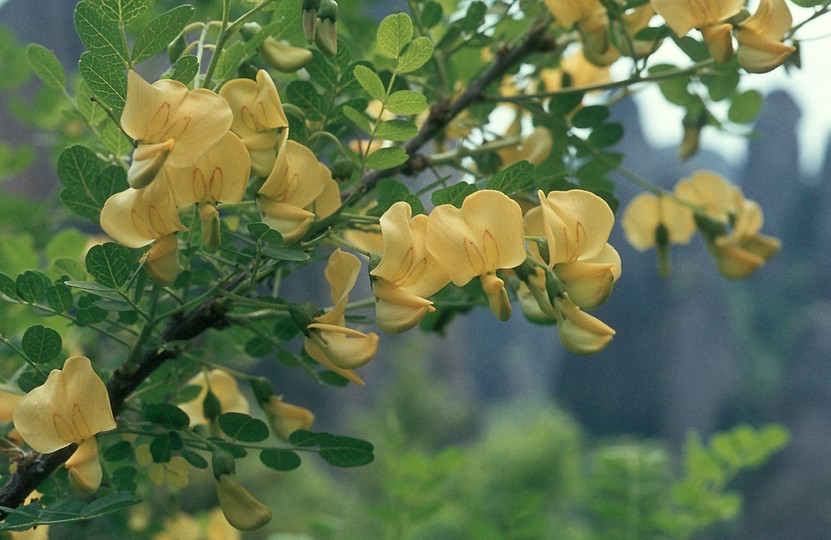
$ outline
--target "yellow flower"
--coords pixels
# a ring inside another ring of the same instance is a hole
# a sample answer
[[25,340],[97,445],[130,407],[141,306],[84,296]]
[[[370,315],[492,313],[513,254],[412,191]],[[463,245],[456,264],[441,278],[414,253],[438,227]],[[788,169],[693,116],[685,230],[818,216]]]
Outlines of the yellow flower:
[[732,25],[723,21],[738,14],[744,6],[744,0],[652,0],[653,7],[677,36],[682,37],[695,27],[700,30],[713,58],[720,63],[726,63],[733,54],[732,35]]
[[267,402],[261,405],[266,414],[274,434],[279,438],[286,441],[292,433],[300,429],[307,430],[311,429],[315,419],[314,414],[306,408],[288,403],[284,402],[281,396],[271,396]]
[[102,473],[97,456],[97,445],[94,434],[116,428],[106,387],[93,370],[88,358],[81,356],[72,356],[66,360],[62,370],[52,370],[45,383],[29,392],[15,407],[13,417],[15,427],[26,442],[35,450],[42,453],[51,453],[72,444],[79,444],[78,448],[65,465],[69,468],[72,481],[85,492],[95,491],[100,484]]
[[575,52],[561,58],[559,68],[540,69],[539,75],[546,92],[558,91],[566,86],[563,79],[568,76],[568,87],[580,88],[586,86],[611,82],[611,75],[608,67],[597,66],[588,61],[582,47]]
[[466,197],[460,209],[448,204],[437,206],[430,214],[427,226],[427,241],[428,250],[456,285],[463,286],[479,275],[493,313],[501,320],[507,320],[511,314],[511,307],[503,281],[496,274],[496,270],[516,267],[525,261],[526,255],[522,224],[522,212],[518,204],[503,193],[492,190],[480,190]]
[[733,279],[741,279],[747,277],[753,273],[779,251],[781,245],[779,239],[759,234],[763,223],[763,217],[761,209],[757,203],[753,201],[745,200],[735,217],[730,234],[716,237],[711,248],[715,256],[718,270],[723,276]]
[[246,531],[260,528],[267,524],[272,517],[271,511],[250,493],[229,474],[221,474],[217,480],[216,488],[220,506],[228,522],[237,529]]
[[143,467],[148,467],[148,475],[152,483],[156,485],[162,485],[166,483],[170,486],[176,488],[183,488],[188,485],[190,468],[188,463],[182,456],[172,456],[168,462],[162,463],[154,463],[149,444],[144,444],[136,447],[136,460],[137,464]]
[[408,330],[417,324],[426,313],[435,311],[430,300],[426,299],[449,283],[449,277],[427,248],[427,216],[422,214],[413,217],[410,205],[404,202],[396,202],[380,218],[384,249],[381,261],[370,273],[374,277],[373,288],[376,298],[376,319],[383,332],[398,333]]
[[576,23],[590,18],[598,13],[605,13],[606,9],[602,5],[599,0],[545,0],[545,4],[558,23],[565,28],[570,28]]
[[770,71],[780,65],[797,49],[793,46],[784,44],[781,40],[784,33],[791,28],[793,20],[789,9],[784,0],[761,0],[755,13],[740,24],[735,36],[739,44],[737,54],[739,65],[747,71],[753,73],[762,73]]
[[674,191],[679,198],[696,206],[697,212],[705,215],[709,218],[726,224],[729,220],[731,215],[738,211],[744,198],[740,190],[735,186],[731,184],[720,175],[710,171],[697,171],[689,178],[683,179],[677,183]]
[[289,139],[281,149],[270,175],[259,191],[257,201],[261,211],[263,222],[280,232],[286,244],[298,241],[308,230],[316,219],[322,219],[333,213],[339,205],[339,188],[327,167],[318,161],[314,154],[306,147]]
[[609,19],[606,9],[599,0],[545,0],[546,5],[559,24],[565,28],[569,28],[576,24],[580,34],[586,58],[595,65],[604,66],[610,65],[619,57],[619,53],[611,46],[608,33]]
[[503,167],[505,167],[522,160],[526,160],[535,165],[539,165],[547,159],[553,147],[553,138],[550,131],[546,128],[538,125],[529,135],[523,138],[520,144],[514,147],[508,147],[497,150],[499,156]]
[[558,334],[561,341],[568,350],[576,354],[595,354],[607,346],[615,334],[613,329],[598,319],[580,310],[578,306],[566,298],[557,297],[554,301],[557,317]]
[[141,188],[151,183],[163,166],[186,167],[193,164],[203,153],[220,139],[231,125],[232,113],[226,101],[216,94],[206,89],[189,90],[183,83],[169,79],[161,80],[151,85],[131,69],[128,74],[127,97],[121,119],[122,129],[138,143],[128,175],[128,181],[133,188]]
[[154,246],[144,255],[145,268],[153,280],[162,285],[169,285],[174,281],[181,269],[178,257],[178,245],[175,233],[187,230],[180,221],[173,197],[166,180],[161,180],[141,189],[129,188],[108,198],[101,211],[100,224],[103,230],[112,238],[121,244],[131,248],[137,248],[155,242]]
[[313,323],[307,325],[304,348],[312,358],[325,367],[349,380],[358,384],[365,384],[352,370],[369,362],[377,351],[379,339],[377,334],[373,333],[366,334],[345,326],[345,313],[349,293],[356,283],[361,264],[357,257],[337,249],[329,258],[325,272],[325,276],[331,288],[331,298],[335,306],[324,314],[315,318]]
[[221,88],[220,94],[228,103],[233,114],[230,130],[238,135],[249,152],[252,170],[255,175],[263,177],[269,175],[273,167],[277,154],[288,128],[288,122],[279,95],[272,79],[264,69],[257,73],[256,82],[243,78],[231,80]]
[[210,423],[204,412],[203,405],[209,389],[213,395],[219,402],[222,413],[230,412],[249,413],[249,403],[240,391],[235,378],[221,369],[215,369],[205,373],[199,373],[188,381],[185,385],[195,385],[201,388],[200,392],[193,400],[177,405],[190,417],[190,426],[206,425]]
[[295,47],[277,40],[269,35],[263,42],[260,48],[260,54],[265,62],[270,66],[281,72],[288,73],[292,73],[300,69],[313,60],[313,51],[303,48]]
[[538,194],[541,203],[539,209],[533,209],[526,214],[525,225],[530,235],[546,237],[548,255],[541,257],[563,282],[571,300],[579,306],[588,309],[599,306],[607,299],[621,272],[621,262],[618,253],[607,241],[614,223],[614,215],[606,202],[592,192],[577,189],[566,191],[551,191],[546,198],[541,190]]
[[643,193],[632,199],[625,211],[621,223],[626,237],[630,244],[640,251],[644,251],[655,246],[659,228],[663,228],[661,234],[665,234],[669,244],[687,244],[695,232],[696,228],[693,211],[669,196],[657,196],[651,193]]

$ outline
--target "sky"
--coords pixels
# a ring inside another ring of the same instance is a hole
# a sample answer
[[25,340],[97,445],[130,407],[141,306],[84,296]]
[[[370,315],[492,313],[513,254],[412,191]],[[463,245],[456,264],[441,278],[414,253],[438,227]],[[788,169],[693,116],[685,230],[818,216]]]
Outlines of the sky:
[[[750,74],[743,78],[741,90],[754,89],[766,94],[778,89],[784,89],[791,93],[803,112],[798,128],[800,155],[800,165],[804,173],[809,176],[817,173],[823,161],[831,128],[831,100],[829,96],[831,81],[831,13],[803,27],[796,36],[801,42],[802,69],[787,71],[781,67],[765,74]],[[636,99],[650,107],[641,107],[643,127],[649,141],[656,146],[676,146],[681,139],[683,110],[671,105],[655,106],[665,102],[656,86],[652,85],[638,94]],[[747,140],[732,134],[724,134],[708,128],[702,135],[702,146],[719,152],[736,165],[741,165],[746,157]],[[668,61],[680,66],[689,65],[689,59],[673,46],[665,46],[655,55],[654,63]],[[797,7],[789,3],[795,24],[808,18],[812,10]],[[625,69],[621,77],[626,77]]]

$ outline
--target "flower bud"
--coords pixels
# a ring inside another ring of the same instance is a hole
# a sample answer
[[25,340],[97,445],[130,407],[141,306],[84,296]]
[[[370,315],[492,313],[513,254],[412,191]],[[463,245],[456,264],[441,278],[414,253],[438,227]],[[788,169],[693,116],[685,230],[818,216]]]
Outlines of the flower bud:
[[249,381],[255,398],[260,405],[268,403],[274,392],[273,388],[269,380],[263,377],[257,377]]
[[260,528],[267,524],[272,518],[271,511],[250,493],[229,474],[223,474],[218,477],[217,484],[217,494],[220,506],[228,522],[237,529],[246,531]]
[[209,421],[216,419],[222,412],[222,407],[219,398],[209,389],[208,389],[202,404],[204,417]]
[[243,25],[240,29],[240,33],[245,40],[249,40],[262,30],[262,26],[256,22],[248,22]]
[[323,53],[331,56],[335,56],[337,52],[337,21],[338,5],[335,0],[321,0],[317,16],[315,37],[314,38],[316,44]]
[[172,284],[182,270],[178,256],[178,241],[175,234],[169,234],[158,239],[150,250],[147,251],[142,260],[145,270],[153,281],[162,286],[168,286]]
[[201,234],[203,246],[209,251],[214,251],[219,247],[220,241],[220,220],[218,212],[212,204],[203,203],[199,205],[199,213],[201,224]]
[[558,334],[563,345],[570,351],[576,354],[591,354],[599,352],[608,345],[615,333],[613,329],[598,319],[580,310],[578,306],[566,298],[555,298],[554,303],[558,320]]
[[267,37],[264,41],[260,48],[260,54],[265,62],[270,66],[281,72],[288,73],[292,73],[302,68],[312,60],[313,56],[312,52],[307,49],[290,46],[271,37]]
[[341,154],[335,159],[331,170],[333,179],[340,182],[345,181],[350,179],[355,168],[354,163],[347,157]]
[[215,479],[218,479],[224,475],[231,475],[235,473],[235,463],[234,458],[230,452],[220,448],[215,448],[212,453],[212,468]]
[[308,43],[315,42],[318,10],[320,8],[321,0],[303,0],[302,9],[303,27],[304,35]]

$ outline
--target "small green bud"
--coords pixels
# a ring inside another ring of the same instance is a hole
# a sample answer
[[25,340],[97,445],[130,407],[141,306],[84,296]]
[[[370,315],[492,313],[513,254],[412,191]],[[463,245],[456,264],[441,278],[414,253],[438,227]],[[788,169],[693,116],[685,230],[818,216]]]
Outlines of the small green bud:
[[261,405],[269,402],[274,393],[273,388],[269,380],[263,377],[258,377],[251,380],[250,383],[253,393],[258,403]]
[[206,419],[210,421],[215,420],[222,412],[221,403],[217,396],[209,389],[203,401],[203,413]]
[[354,171],[355,167],[354,163],[347,157],[343,155],[338,155],[333,164],[331,170],[333,179],[340,182],[345,181],[350,179]]
[[212,458],[211,460],[213,473],[216,479],[223,475],[233,475],[235,472],[235,464],[234,457],[226,450],[219,448],[215,448],[212,453]]
[[304,36],[309,44],[315,41],[316,33],[318,11],[320,7],[321,0],[303,0],[302,12]]
[[262,30],[261,24],[254,22],[249,22],[240,27],[240,33],[245,40],[249,40]]
[[320,7],[318,11],[316,23],[316,30],[314,40],[319,49],[325,54],[331,56],[335,56],[337,52],[337,22],[338,4],[333,0],[321,0]]

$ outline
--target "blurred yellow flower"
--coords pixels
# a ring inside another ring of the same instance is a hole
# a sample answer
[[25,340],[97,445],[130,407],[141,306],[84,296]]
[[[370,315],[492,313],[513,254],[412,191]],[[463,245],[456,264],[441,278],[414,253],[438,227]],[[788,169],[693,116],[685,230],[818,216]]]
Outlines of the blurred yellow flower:
[[792,16],[788,7],[784,0],[761,0],[755,13],[739,25],[736,33],[736,37],[739,44],[737,54],[739,65],[747,71],[753,73],[762,73],[770,71],[783,63],[787,57],[796,51],[796,47],[782,43],[783,34],[790,29],[793,22]]
[[630,244],[640,252],[655,247],[660,228],[669,244],[688,244],[696,230],[693,211],[669,196],[659,196],[652,193],[645,192],[633,198],[625,210],[621,223],[626,237]]
[[300,429],[307,430],[311,429],[315,419],[314,414],[306,408],[283,401],[282,396],[271,396],[268,402],[261,404],[274,434],[279,438],[287,441],[290,435],[295,431]]
[[190,417],[190,426],[209,425],[209,419],[205,417],[204,402],[209,390],[218,401],[222,413],[230,412],[249,413],[249,402],[239,390],[236,379],[225,371],[217,368],[207,372],[200,373],[190,379],[185,385],[195,385],[201,388],[199,393],[193,400],[177,405]]
[[357,384],[364,384],[353,370],[369,362],[377,351],[379,339],[376,333],[367,334],[345,326],[345,313],[349,293],[356,283],[361,264],[357,257],[338,249],[330,256],[325,271],[325,275],[331,289],[331,298],[335,306],[323,315],[316,317],[312,323],[307,326],[304,347],[311,357],[326,368]]
[[723,21],[738,14],[744,6],[744,0],[651,0],[655,11],[665,20],[667,24],[677,36],[682,37],[694,28],[700,30],[713,58],[718,62],[725,63],[730,59],[733,53],[732,34],[732,25]]
[[62,370],[52,370],[44,384],[30,391],[15,407],[13,417],[15,427],[23,439],[37,452],[50,453],[72,444],[80,445],[65,465],[69,470],[71,479],[80,490],[93,493],[98,487],[103,476],[97,453],[97,443],[93,435],[116,428],[106,387],[93,370],[88,358],[81,356],[72,356],[66,360]]
[[369,273],[374,276],[373,287],[376,299],[376,319],[383,332],[398,333],[408,330],[417,324],[426,313],[435,311],[430,300],[425,299],[449,284],[450,279],[442,267],[427,248],[427,216],[422,214],[412,217],[412,208],[405,202],[396,202],[380,218],[383,240],[383,255],[380,263]]
[[539,165],[547,159],[550,154],[553,147],[553,138],[550,131],[546,128],[538,125],[531,133],[522,139],[521,143],[515,146],[507,147],[496,150],[501,160],[503,168],[522,160],[526,160],[535,165]]
[[476,276],[480,277],[483,289],[488,297],[490,308],[499,320],[507,320],[511,314],[511,306],[503,280],[496,276],[496,270],[515,267],[525,262],[526,254],[522,223],[522,212],[519,205],[503,193],[493,190],[480,190],[466,197],[460,209],[448,204],[438,206],[431,212],[427,225],[427,246],[430,253],[444,270],[455,285],[463,286]]
[[728,235],[716,237],[711,248],[714,254],[719,272],[725,277],[733,279],[741,279],[749,276],[770,259],[779,251],[781,244],[779,240],[775,238],[759,234],[763,223],[763,217],[761,207],[754,201],[745,200],[733,220],[732,229]]
[[240,78],[229,81],[220,90],[220,94],[228,103],[233,114],[233,120],[230,126],[231,131],[238,136],[249,152],[252,172],[258,176],[264,177],[269,175],[274,165],[278,151],[287,134],[288,122],[277,90],[272,79],[265,70],[259,70],[256,77],[256,82],[249,79]]
[[168,462],[160,463],[155,463],[152,456],[149,444],[144,444],[137,447],[135,451],[137,464],[148,469],[148,475],[152,483],[156,485],[162,485],[166,483],[170,486],[176,488],[183,488],[189,484],[189,478],[190,466],[186,460],[180,456],[172,456]]

